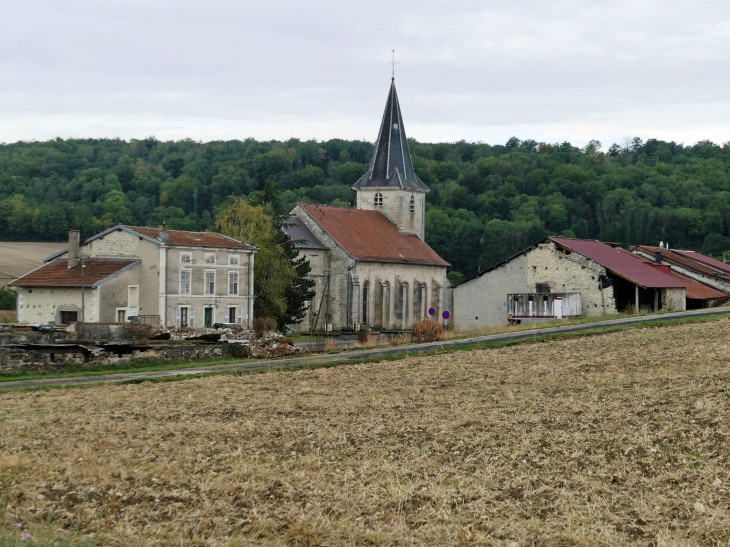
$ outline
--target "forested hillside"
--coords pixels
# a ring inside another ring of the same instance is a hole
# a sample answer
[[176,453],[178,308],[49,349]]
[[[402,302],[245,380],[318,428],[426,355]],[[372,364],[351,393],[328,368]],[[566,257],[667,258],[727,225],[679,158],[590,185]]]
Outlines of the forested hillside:
[[[432,188],[427,200],[426,241],[458,271],[468,275],[514,253],[548,234],[616,241],[624,244],[669,242],[673,247],[700,250],[717,256],[730,249],[730,144],[719,146],[708,141],[689,146],[655,140],[625,142],[602,153],[596,141],[581,150],[567,143],[551,145],[512,138],[504,146],[462,142],[430,144],[409,141],[417,174]],[[157,226],[165,219],[172,229],[211,230],[217,212],[230,195],[244,196],[262,188],[268,180],[275,179],[287,206],[298,200],[346,206],[356,201],[350,187],[367,169],[374,145],[360,141],[257,142],[253,140],[201,143],[192,141],[161,142],[151,138],[129,142],[109,139],[58,140],[0,145],[0,238],[4,240],[62,241],[69,228],[80,228],[84,237],[118,223]]]

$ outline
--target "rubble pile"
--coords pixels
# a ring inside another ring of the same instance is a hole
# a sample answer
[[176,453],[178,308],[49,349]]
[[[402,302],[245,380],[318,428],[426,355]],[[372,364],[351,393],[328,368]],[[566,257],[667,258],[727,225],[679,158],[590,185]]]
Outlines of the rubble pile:
[[159,334],[170,334],[170,340],[189,340],[218,334],[220,342],[233,341],[229,343],[239,343],[247,349],[243,353],[250,358],[267,358],[304,353],[304,349],[294,345],[286,336],[274,331],[269,331],[257,338],[254,331],[240,328],[222,328],[218,329],[210,328],[169,328],[161,330]]
[[287,337],[279,333],[272,331],[264,333],[260,338],[250,340],[248,345],[250,357],[261,358],[268,358],[281,356],[285,356],[303,353],[304,349],[294,345]]

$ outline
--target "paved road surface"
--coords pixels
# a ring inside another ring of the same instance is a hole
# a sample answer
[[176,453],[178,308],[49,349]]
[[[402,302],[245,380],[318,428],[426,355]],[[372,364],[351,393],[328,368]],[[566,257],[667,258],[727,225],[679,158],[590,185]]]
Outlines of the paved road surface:
[[191,368],[131,373],[16,381],[0,382],[0,390],[46,386],[62,386],[125,381],[141,379],[171,377],[216,372],[252,370],[269,367],[277,367],[364,359],[365,358],[432,350],[490,342],[517,340],[553,334],[577,332],[603,327],[620,326],[656,321],[665,321],[690,317],[726,314],[730,314],[730,307],[715,308],[611,320],[591,323],[521,331],[430,343],[352,351],[338,354],[321,354],[295,358],[252,361],[222,365],[215,365]]

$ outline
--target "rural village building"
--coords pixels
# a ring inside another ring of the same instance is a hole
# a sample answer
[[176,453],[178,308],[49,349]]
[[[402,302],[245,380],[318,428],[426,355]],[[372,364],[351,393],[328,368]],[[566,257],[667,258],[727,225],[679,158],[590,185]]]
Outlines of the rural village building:
[[79,321],[94,323],[127,322],[133,317],[167,326],[209,326],[215,323],[235,323],[250,326],[253,314],[253,272],[255,247],[217,233],[167,230],[163,222],[163,229],[118,225],[93,236],[80,244],[78,231],[70,230],[68,248],[46,259],[45,264],[8,284],[17,288],[17,318],[18,322],[67,324]]
[[727,300],[730,294],[713,288],[703,284],[689,277],[683,275],[672,270],[669,265],[662,264],[660,254],[655,256],[653,261],[637,253],[622,249],[619,250],[637,259],[680,281],[686,285],[686,309],[696,309],[713,307]]
[[620,312],[631,306],[641,309],[685,309],[686,284],[628,255],[626,251],[601,242],[553,237],[549,237],[517,254],[463,281],[453,288],[454,328],[461,331],[481,329],[499,324],[506,325],[510,318],[528,322],[535,322],[571,316],[598,316]]
[[693,251],[687,251],[671,250],[663,247],[645,246],[638,246],[631,249],[635,254],[658,263],[669,266],[672,271],[690,278],[702,284],[715,289],[724,293],[730,293],[730,265],[724,263]]
[[291,212],[286,231],[312,266],[311,276],[316,282],[316,296],[309,306],[307,317],[298,325],[292,326],[295,330],[324,329],[330,324],[333,330],[365,328],[407,330],[427,316],[429,308],[433,307],[438,315],[445,308],[446,270],[449,264],[438,256],[424,241],[425,227],[425,196],[430,188],[414,173],[394,81],[390,88],[370,168],[352,187],[357,193],[356,209],[298,203]]

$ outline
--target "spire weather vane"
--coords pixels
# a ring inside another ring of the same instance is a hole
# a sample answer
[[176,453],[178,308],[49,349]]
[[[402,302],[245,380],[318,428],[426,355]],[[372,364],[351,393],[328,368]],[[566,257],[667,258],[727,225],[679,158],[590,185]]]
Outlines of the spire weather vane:
[[394,75],[395,65],[400,63],[395,61],[394,49],[391,50],[392,54],[392,62],[389,64],[392,64],[392,80],[394,80]]

